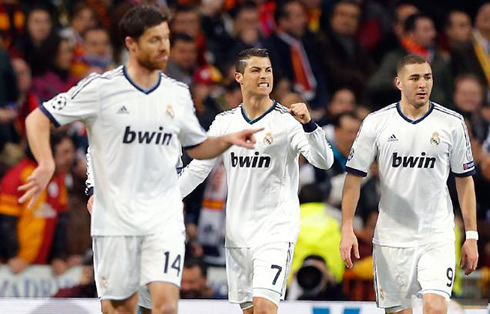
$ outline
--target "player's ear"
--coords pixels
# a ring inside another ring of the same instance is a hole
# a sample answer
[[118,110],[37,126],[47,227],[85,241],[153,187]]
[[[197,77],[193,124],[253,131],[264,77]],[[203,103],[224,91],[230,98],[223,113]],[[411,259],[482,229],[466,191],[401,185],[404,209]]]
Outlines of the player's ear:
[[129,50],[127,51],[132,51],[134,48],[136,42],[132,37],[128,36],[126,36],[124,40],[126,48]]
[[242,84],[243,78],[243,74],[239,72],[235,72],[235,80],[240,84]]
[[402,87],[401,81],[398,76],[396,78],[395,76],[394,82],[396,87],[401,91],[401,87]]

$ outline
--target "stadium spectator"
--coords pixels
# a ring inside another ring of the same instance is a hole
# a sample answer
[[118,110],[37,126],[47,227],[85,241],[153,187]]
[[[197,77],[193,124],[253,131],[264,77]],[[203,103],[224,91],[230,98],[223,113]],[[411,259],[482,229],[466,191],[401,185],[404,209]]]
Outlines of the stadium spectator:
[[94,276],[93,261],[93,254],[90,249],[85,255],[81,263],[82,267],[82,274],[80,280],[78,284],[72,287],[59,289],[53,297],[56,298],[96,298],[97,294]]
[[193,76],[193,83],[191,86],[194,104],[196,109],[196,114],[202,127],[206,130],[208,129],[217,114],[224,109],[220,108],[218,98],[222,96],[224,92],[223,88],[220,84],[223,78],[221,74],[217,68],[210,65],[200,67],[196,70]]
[[327,83],[321,68],[321,61],[319,53],[320,49],[313,38],[313,35],[307,31],[306,16],[303,4],[298,0],[289,0],[280,4],[275,13],[275,17],[277,25],[276,31],[264,41],[264,47],[270,51],[270,57],[277,81],[283,77],[288,79],[292,82],[293,90],[301,95],[301,97],[307,101],[313,110],[324,106],[327,102],[328,96]]
[[[346,88],[340,88],[334,92],[330,101],[325,108],[324,113],[318,121],[320,126],[325,126],[331,124],[336,121],[339,115],[346,112],[354,112],[356,108],[357,99],[352,89]],[[325,130],[328,138],[330,139],[334,137],[332,133],[333,129],[330,132],[330,128]]]
[[180,81],[190,86],[192,85],[192,81],[193,75],[198,66],[198,47],[193,37],[185,33],[173,33],[171,39],[171,49],[167,68],[165,72],[168,76]]
[[202,260],[190,258],[185,261],[183,271],[182,278],[182,282],[180,291],[180,295],[182,299],[222,299],[223,297],[215,292],[212,287],[209,286],[207,281],[208,267]]
[[51,142],[56,168],[55,175],[32,208],[27,208],[27,204],[21,204],[17,201],[21,194],[18,188],[26,183],[36,166],[35,158],[28,152],[27,157],[7,173],[2,180],[0,199],[0,226],[3,237],[2,244],[2,257],[7,258],[7,263],[12,272],[17,273],[21,272],[31,264],[51,264],[55,275],[61,275],[67,268],[66,260],[67,254],[66,242],[67,232],[66,226],[68,214],[68,204],[67,189],[65,183],[66,175],[69,171],[74,159],[74,145],[69,137],[62,133],[52,135]]
[[28,63],[31,68],[33,75],[37,75],[43,72],[46,68],[46,61],[52,52],[46,47],[48,39],[55,35],[54,26],[54,22],[52,14],[50,10],[46,5],[40,4],[36,4],[31,6],[27,14],[26,23],[26,32],[20,38],[19,36],[10,51],[12,55],[23,58]]
[[81,53],[75,53],[73,62],[70,69],[71,74],[77,78],[81,79],[87,76],[91,73],[98,73],[100,74],[113,68],[114,68],[113,52],[108,31],[104,28],[96,26],[87,29],[82,35],[82,41],[81,45],[82,49]]
[[320,40],[321,50],[324,54],[322,58],[323,70],[326,74],[330,90],[336,90],[342,87],[347,87],[354,91],[357,99],[361,99],[367,79],[374,70],[374,64],[370,57],[368,52],[359,42],[355,36],[358,28],[361,15],[361,10],[356,1],[348,0],[343,0],[335,4],[328,24],[320,36]]
[[48,66],[44,72],[33,76],[33,90],[36,95],[42,101],[47,101],[59,93],[66,91],[77,83],[78,79],[70,73],[70,68],[73,62],[73,47],[71,46],[69,41],[58,36],[54,36],[49,39],[46,49],[50,51],[49,57],[45,62]]
[[74,55],[76,59],[81,57],[84,52],[82,45],[83,39],[82,37],[86,30],[90,28],[95,27],[97,23],[97,17],[95,12],[93,8],[84,1],[78,1],[74,6],[70,15],[69,26],[61,30],[60,35],[64,38],[68,39],[72,47],[74,47]]
[[22,138],[25,138],[26,135],[25,130],[25,119],[30,112],[37,108],[39,104],[39,99],[34,93],[32,89],[32,79],[31,70],[29,66],[23,59],[19,58],[12,58],[12,64],[17,80],[17,86],[19,91],[19,95],[16,102],[16,107],[18,111],[17,124],[17,129]]
[[490,87],[490,65],[489,67],[490,51],[489,45],[490,39],[490,24],[488,21],[490,18],[490,3],[484,3],[479,9],[475,19],[475,27],[469,40],[454,47],[451,51],[451,65],[455,76],[460,74],[471,73],[478,76],[486,84],[487,88]]

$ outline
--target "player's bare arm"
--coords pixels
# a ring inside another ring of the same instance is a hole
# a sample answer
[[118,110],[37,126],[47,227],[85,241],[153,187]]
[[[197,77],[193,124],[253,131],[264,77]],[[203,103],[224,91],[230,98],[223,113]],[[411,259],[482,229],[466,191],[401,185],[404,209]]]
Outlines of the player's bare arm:
[[353,266],[352,257],[351,259],[352,253],[358,259],[360,258],[357,238],[354,233],[353,227],[353,223],[356,207],[360,196],[360,192],[362,177],[353,174],[347,173],[344,184],[342,200],[342,215],[341,234],[342,232],[340,249],[342,260],[350,270]]
[[306,104],[304,103],[294,103],[296,104],[292,104],[288,110],[291,115],[298,121],[303,124],[308,124],[311,120],[311,116]]
[[187,150],[189,156],[195,159],[210,159],[216,157],[220,155],[233,145],[236,145],[251,149],[255,147],[256,140],[254,134],[263,130],[263,128],[252,130],[249,129],[225,135],[218,137],[210,137],[199,145],[193,148]]
[[28,206],[30,208],[32,207],[48,184],[55,170],[55,165],[49,141],[50,133],[50,120],[39,109],[35,109],[26,119],[26,124],[27,134],[31,150],[38,163],[38,165],[31,175],[27,179],[27,183],[19,187],[19,191],[25,191],[25,193],[18,199],[21,204],[30,199]]
[[[456,187],[459,201],[464,221],[465,231],[475,232],[477,231],[476,216],[476,199],[474,189],[474,182],[471,176],[465,177],[456,177]],[[465,269],[465,274],[468,275],[476,269],[478,262],[478,255],[477,240],[473,236],[470,240],[471,236],[467,236],[461,251],[461,261],[460,263],[461,267]]]

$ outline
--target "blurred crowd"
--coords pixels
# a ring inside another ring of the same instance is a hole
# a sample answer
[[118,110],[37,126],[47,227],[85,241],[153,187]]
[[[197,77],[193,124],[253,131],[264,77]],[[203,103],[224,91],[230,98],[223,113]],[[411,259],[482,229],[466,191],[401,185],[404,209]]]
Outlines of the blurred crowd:
[[[8,266],[13,273],[19,273],[31,264],[49,264],[57,276],[75,265],[91,265],[87,253],[91,244],[84,186],[86,167],[85,153],[88,146],[84,125],[77,123],[58,129],[51,140],[57,171],[46,191],[32,209],[18,203],[19,188],[36,166],[26,142],[24,118],[41,103],[68,89],[92,72],[102,73],[126,62],[127,54],[118,32],[118,21],[132,6],[144,3],[158,6],[171,16],[171,47],[166,74],[189,85],[201,125],[207,130],[217,113],[237,106],[241,101],[240,86],[234,81],[234,59],[238,52],[248,47],[264,47],[269,50],[275,78],[273,97],[285,106],[306,101],[317,124],[324,128],[335,155],[334,166],[327,171],[315,169],[304,160],[300,161],[301,230],[293,262],[288,299],[325,300],[374,299],[372,293],[359,293],[363,282],[372,279],[371,241],[376,221],[379,196],[379,183],[376,163],[363,182],[360,201],[356,214],[355,228],[360,242],[361,258],[352,270],[346,271],[340,257],[340,205],[346,160],[363,118],[371,112],[399,100],[399,93],[393,83],[398,59],[408,53],[422,55],[432,66],[434,81],[431,99],[463,115],[469,130],[477,172],[475,176],[480,254],[479,267],[482,283],[480,296],[489,296],[490,244],[490,3],[474,1],[310,0],[84,0],[2,0],[0,4],[0,222],[0,261]],[[182,297],[203,298],[220,297],[206,282],[208,265],[224,267],[224,221],[226,196],[226,184],[223,166],[217,166],[205,182],[185,199],[187,232],[187,255],[182,287]],[[453,177],[448,182],[456,215],[456,233],[460,246],[464,232]],[[83,287],[69,291],[61,291],[61,296],[92,295],[95,290]],[[453,289],[456,296],[463,294],[460,274]],[[90,273],[84,272],[81,285],[92,284]]]

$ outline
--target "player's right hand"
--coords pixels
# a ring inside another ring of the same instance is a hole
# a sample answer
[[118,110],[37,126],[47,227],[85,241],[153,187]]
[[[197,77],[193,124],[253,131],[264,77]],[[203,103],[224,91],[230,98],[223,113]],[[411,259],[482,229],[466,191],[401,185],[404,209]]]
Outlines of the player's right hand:
[[357,238],[354,233],[353,229],[348,230],[342,230],[342,234],[340,246],[340,250],[341,256],[347,268],[352,269],[353,265],[352,258],[351,259],[352,253],[358,259],[360,258]]
[[92,214],[93,207],[94,195],[93,193],[89,198],[87,202],[87,209],[90,215],[91,214]]
[[47,186],[54,172],[55,168],[54,161],[52,162],[37,166],[33,172],[27,179],[27,183],[19,187],[17,191],[26,191],[19,199],[19,203],[23,203],[29,199],[30,199],[28,206],[28,208],[31,208],[40,196],[43,191]]

